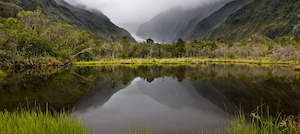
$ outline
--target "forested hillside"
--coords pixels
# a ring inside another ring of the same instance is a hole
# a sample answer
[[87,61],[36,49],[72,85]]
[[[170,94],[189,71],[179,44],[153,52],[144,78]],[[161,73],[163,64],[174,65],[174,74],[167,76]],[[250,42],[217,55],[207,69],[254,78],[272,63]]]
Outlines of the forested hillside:
[[71,26],[72,25],[57,23],[51,21],[39,10],[33,12],[29,11],[23,11],[19,12],[16,18],[0,18],[0,65],[11,67],[21,67],[19,68],[28,67],[51,66],[63,65],[69,63],[73,60],[89,60],[93,58],[93,50],[100,43],[90,38],[89,34],[83,31],[80,31]]
[[196,26],[191,28],[183,35],[183,39],[187,40],[202,39],[209,31],[213,29],[221,23],[225,21],[227,18],[229,16],[235,12],[246,4],[252,0],[235,0],[233,1],[228,3],[223,7],[206,18],[199,22]]
[[215,40],[223,37],[230,40],[240,40],[250,36],[254,34],[259,34],[263,35],[272,39],[282,36],[290,35],[294,34],[299,30],[300,22],[300,0],[255,0],[236,12],[231,15],[226,21],[216,28],[209,33],[206,38],[210,40]]
[[[82,30],[86,30],[88,32],[92,34],[95,39],[105,40],[109,40],[113,37],[118,40],[125,36],[134,41],[130,34],[125,30],[113,24],[105,15],[98,11],[91,11],[78,7],[72,6],[68,4],[62,0],[0,0],[0,1],[5,2],[11,2],[9,4],[13,6],[18,6],[26,10],[32,11],[38,9],[39,9],[52,21],[73,25],[73,26]],[[7,8],[7,6],[1,6],[0,8]]]

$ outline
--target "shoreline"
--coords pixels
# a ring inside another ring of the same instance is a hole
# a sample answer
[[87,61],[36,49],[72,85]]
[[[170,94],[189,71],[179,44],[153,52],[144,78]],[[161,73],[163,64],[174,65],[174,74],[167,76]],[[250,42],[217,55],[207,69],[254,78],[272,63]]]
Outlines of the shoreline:
[[143,59],[136,58],[132,59],[104,59],[97,61],[87,61],[73,62],[72,65],[77,66],[83,66],[104,65],[185,65],[204,64],[208,63],[219,64],[246,64],[267,65],[284,65],[295,66],[295,70],[300,70],[300,61],[293,60],[289,61],[276,60],[256,59],[230,59],[220,58],[216,59],[212,58],[179,58],[159,59],[153,59],[155,58],[147,59]]

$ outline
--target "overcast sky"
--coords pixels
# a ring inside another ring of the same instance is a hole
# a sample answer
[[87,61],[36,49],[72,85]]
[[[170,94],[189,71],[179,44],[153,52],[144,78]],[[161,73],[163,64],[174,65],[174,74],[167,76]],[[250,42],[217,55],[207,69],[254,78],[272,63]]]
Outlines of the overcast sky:
[[176,6],[190,7],[208,3],[209,2],[213,2],[218,0],[65,0],[69,3],[74,5],[79,4],[81,4],[91,8],[99,9],[100,10],[106,15],[115,23],[119,25],[121,24],[132,23],[142,23],[150,19],[159,13]]

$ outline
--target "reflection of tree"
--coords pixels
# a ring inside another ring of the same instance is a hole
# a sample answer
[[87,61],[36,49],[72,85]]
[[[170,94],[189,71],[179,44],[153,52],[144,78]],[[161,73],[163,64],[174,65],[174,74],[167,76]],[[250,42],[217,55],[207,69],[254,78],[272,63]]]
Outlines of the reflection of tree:
[[[198,83],[206,83],[213,89],[225,96],[229,100],[236,105],[243,105],[245,111],[250,111],[256,106],[261,103],[270,104],[272,109],[284,109],[283,112],[294,112],[300,109],[300,90],[299,75],[288,68],[283,68],[276,66],[264,67],[233,65],[199,65],[197,66],[116,66],[86,67],[78,67],[63,69],[35,70],[27,70],[20,72],[7,72],[5,80],[0,83],[0,109],[14,109],[21,103],[22,105],[31,104],[37,102],[45,106],[47,102],[52,107],[56,109],[64,108],[69,105],[71,107],[73,103],[96,86],[99,87],[104,83],[108,83],[113,88],[117,87],[121,82],[124,86],[130,84],[132,80],[139,77],[151,83],[157,78],[167,77],[171,77],[175,78],[179,81],[188,80]],[[199,94],[203,95],[207,94],[206,98],[213,100],[214,94],[199,88]],[[110,91],[108,95],[114,94]]]
[[[282,111],[286,113],[294,113],[298,110],[300,110],[300,101],[297,96],[300,96],[300,83],[298,82],[299,78],[292,70],[287,70],[290,68],[283,68],[276,66],[265,67],[230,65],[203,65],[199,66],[143,66],[133,67],[123,66],[115,67],[115,72],[105,72],[116,78],[109,78],[112,79],[119,80],[128,85],[128,81],[132,80],[137,77],[139,77],[151,83],[154,79],[164,77],[172,77],[180,81],[188,79],[204,84],[205,83],[212,88],[210,90],[215,90],[225,96],[232,103],[238,106],[242,105],[244,111],[251,111],[261,104],[268,104],[273,111]],[[207,96],[206,97],[211,100],[215,100],[213,92],[210,94],[206,91]],[[199,94],[205,94],[200,87]],[[107,67],[99,67],[103,69]],[[221,106],[226,109],[226,106]],[[217,100],[213,101],[217,103]]]

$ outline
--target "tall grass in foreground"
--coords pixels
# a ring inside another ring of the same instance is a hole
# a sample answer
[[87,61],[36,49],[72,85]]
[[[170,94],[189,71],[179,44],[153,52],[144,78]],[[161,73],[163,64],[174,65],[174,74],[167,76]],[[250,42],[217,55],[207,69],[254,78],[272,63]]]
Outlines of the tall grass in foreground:
[[[208,133],[209,134],[300,134],[300,118],[295,117],[297,116],[292,116],[286,117],[279,115],[276,117],[272,116],[268,113],[269,112],[265,113],[259,112],[261,113],[252,113],[249,117],[244,114],[240,114],[236,116],[234,120],[228,123],[228,125],[223,128],[218,129],[217,131]],[[134,131],[130,130],[129,132],[124,134],[156,134],[152,132],[144,129]],[[203,130],[202,132],[192,133],[195,134],[208,134]]]
[[234,122],[233,120],[229,126],[225,128],[225,133],[228,134],[300,134],[300,127],[299,122],[298,122],[296,117],[292,116],[285,118],[280,116],[276,117],[268,116],[270,115],[264,116],[262,116],[258,114],[251,114],[250,120],[247,120],[246,116],[244,115],[239,115]]
[[72,119],[68,116],[65,114],[52,114],[48,112],[43,112],[38,110],[29,112],[25,110],[20,110],[22,111],[10,113],[12,112],[0,112],[0,134],[87,134],[87,131],[83,128],[81,126],[79,121]]

